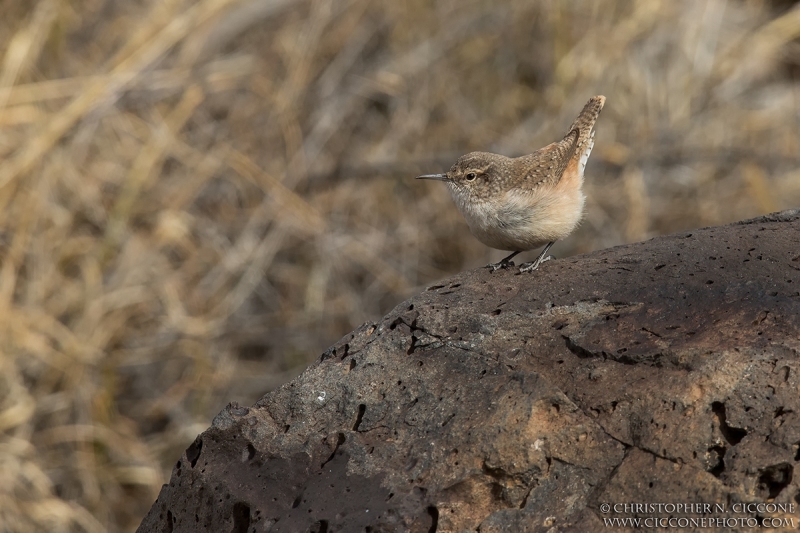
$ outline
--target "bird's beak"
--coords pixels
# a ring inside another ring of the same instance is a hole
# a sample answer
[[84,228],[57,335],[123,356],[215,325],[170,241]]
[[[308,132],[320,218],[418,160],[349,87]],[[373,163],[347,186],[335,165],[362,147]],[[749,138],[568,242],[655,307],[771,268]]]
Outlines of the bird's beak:
[[429,174],[427,175],[421,175],[416,177],[416,179],[426,179],[444,181],[452,181],[448,178],[447,174]]

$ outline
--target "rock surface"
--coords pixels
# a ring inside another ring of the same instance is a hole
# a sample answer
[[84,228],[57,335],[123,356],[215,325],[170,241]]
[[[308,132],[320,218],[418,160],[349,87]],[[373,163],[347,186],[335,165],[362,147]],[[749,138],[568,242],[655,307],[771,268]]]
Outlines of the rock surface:
[[[800,526],[800,486],[796,472],[800,457],[800,209],[721,227],[708,228],[546,263],[532,274],[482,269],[458,274],[400,305],[378,323],[364,325],[334,345],[297,379],[266,396],[251,408],[229,405],[185,452],[138,531],[142,532],[465,531],[620,531],[604,519],[651,518],[744,520],[735,528],[743,531],[766,519]],[[710,504],[711,512],[695,512],[698,508],[625,509],[620,504],[643,503]],[[736,502],[774,503],[771,508],[734,508]]]

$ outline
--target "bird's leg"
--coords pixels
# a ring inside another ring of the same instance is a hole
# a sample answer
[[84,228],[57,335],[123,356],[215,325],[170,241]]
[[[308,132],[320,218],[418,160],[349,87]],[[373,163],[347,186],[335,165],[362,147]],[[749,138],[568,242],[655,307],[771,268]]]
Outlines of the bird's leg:
[[536,270],[544,262],[551,260],[553,256],[546,256],[548,251],[554,243],[554,241],[548,243],[535,261],[529,263],[525,263],[520,266],[520,272],[530,272]]
[[504,269],[515,265],[511,259],[521,252],[519,251],[515,251],[497,263],[490,263],[485,267],[488,268],[493,272],[499,269]]

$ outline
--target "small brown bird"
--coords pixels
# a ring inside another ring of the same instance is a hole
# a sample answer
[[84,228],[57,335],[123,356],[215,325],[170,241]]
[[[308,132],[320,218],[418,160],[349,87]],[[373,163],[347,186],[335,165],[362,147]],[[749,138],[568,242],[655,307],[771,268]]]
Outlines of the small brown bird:
[[514,265],[511,259],[519,253],[546,245],[536,260],[519,266],[521,272],[533,271],[552,257],[545,255],[555,241],[568,236],[576,227],[582,216],[585,198],[581,190],[585,166],[594,144],[593,126],[605,102],[605,96],[596,96],[590,99],[563,139],[528,155],[512,159],[495,153],[473,152],[460,157],[446,174],[421,175],[416,179],[430,179],[444,181],[474,236],[490,247],[514,252],[498,263],[487,265],[492,271]]

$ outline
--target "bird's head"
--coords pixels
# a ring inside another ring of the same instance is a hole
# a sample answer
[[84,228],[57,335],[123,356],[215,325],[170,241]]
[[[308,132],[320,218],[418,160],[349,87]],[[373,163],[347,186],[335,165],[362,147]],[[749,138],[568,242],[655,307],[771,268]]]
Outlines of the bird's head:
[[446,182],[456,200],[460,199],[481,200],[489,199],[503,191],[508,173],[508,167],[511,160],[505,156],[484,152],[472,152],[459,158],[447,173],[420,175],[416,179],[424,179],[437,180]]

